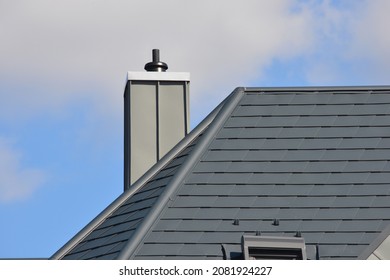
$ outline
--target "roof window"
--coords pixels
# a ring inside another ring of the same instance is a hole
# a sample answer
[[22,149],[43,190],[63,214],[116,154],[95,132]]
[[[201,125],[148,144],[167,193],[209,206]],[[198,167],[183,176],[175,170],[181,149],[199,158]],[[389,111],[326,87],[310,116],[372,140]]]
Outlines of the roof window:
[[245,260],[249,260],[254,259],[259,260],[263,259],[270,260],[274,259],[283,260],[306,260],[306,249],[304,239],[300,237],[285,237],[263,236],[247,236],[243,235],[242,238],[242,248],[243,256]]

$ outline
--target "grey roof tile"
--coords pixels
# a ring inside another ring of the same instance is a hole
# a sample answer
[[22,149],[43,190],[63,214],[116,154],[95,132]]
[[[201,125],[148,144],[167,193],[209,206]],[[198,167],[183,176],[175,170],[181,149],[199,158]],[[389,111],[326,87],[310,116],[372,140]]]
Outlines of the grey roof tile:
[[150,243],[175,243],[173,244],[182,243],[199,243],[203,234],[203,232],[199,231],[193,231],[189,232],[189,231],[184,233],[176,230],[177,231],[171,231],[167,232],[163,231],[157,231],[151,232],[149,236],[147,237],[145,242]]
[[160,244],[144,244],[138,252],[137,254],[141,256],[161,256],[178,255],[181,249],[184,245],[182,244],[170,244],[172,245],[162,243]]
[[339,232],[364,232],[377,231],[381,231],[380,226],[382,222],[381,220],[345,220],[341,222],[340,222],[337,228],[338,233]]
[[390,219],[390,213],[389,208],[385,207],[379,207],[377,208],[359,208],[356,216],[360,218],[358,219]]
[[[259,231],[265,236],[292,236],[299,230],[308,246],[319,245],[321,259],[356,259],[361,253],[390,223],[390,89],[364,87],[342,88],[261,89],[251,88],[238,90],[222,104],[217,117],[208,119],[203,129],[198,131],[194,141],[183,144],[182,151],[174,155],[131,196],[123,201],[103,219],[101,223],[90,230],[63,258],[114,259],[125,252],[135,259],[222,259],[221,243],[240,248],[241,236]],[[139,244],[139,250],[127,251],[132,244]],[[274,218],[279,220],[278,227],[273,224]]]

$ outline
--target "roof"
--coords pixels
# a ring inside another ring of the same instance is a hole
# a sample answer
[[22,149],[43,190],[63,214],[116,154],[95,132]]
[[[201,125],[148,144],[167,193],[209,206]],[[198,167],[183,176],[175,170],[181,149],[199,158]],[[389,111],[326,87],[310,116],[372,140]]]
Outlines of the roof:
[[298,231],[305,240],[309,258],[314,258],[316,254],[322,259],[355,259],[370,255],[368,251],[390,224],[390,87],[306,87],[302,88],[238,88],[229,96],[196,128],[150,170],[53,256],[52,259],[222,259],[228,250],[232,255],[241,250],[241,236],[260,233],[265,236],[280,236],[293,237]]

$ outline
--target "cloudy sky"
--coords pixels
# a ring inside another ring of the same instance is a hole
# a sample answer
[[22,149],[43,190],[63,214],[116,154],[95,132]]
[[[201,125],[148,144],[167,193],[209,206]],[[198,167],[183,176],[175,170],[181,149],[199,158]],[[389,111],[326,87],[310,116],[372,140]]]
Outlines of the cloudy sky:
[[390,25],[390,1],[384,0],[306,0],[253,0],[234,1],[226,0],[114,0],[69,0],[65,1],[45,0],[0,0],[0,258],[13,257],[49,257],[119,195],[123,188],[123,91],[127,71],[143,71],[144,63],[151,61],[151,48],[160,48],[162,60],[168,63],[170,72],[191,72],[191,122],[192,128],[237,86],[388,85],[390,81],[390,37],[387,29]]

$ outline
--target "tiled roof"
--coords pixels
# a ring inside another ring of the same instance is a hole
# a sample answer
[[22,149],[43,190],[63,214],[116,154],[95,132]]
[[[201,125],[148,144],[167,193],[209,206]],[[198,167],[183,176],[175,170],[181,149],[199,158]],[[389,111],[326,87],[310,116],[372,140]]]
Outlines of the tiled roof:
[[[227,245],[233,253],[239,253],[242,235],[252,235],[259,231],[265,236],[293,236],[300,231],[310,252],[318,247],[320,259],[357,259],[390,223],[390,87],[318,87],[313,88],[240,88],[233,92],[205,122],[191,134],[192,139],[180,143],[165,165],[154,171],[154,175],[144,179],[133,193],[117,205],[115,209],[102,215],[100,223],[90,227],[57,253],[54,258],[102,258],[159,259],[169,258],[184,259],[223,259],[222,247]],[[280,221],[278,227],[272,222],[276,219]]]

